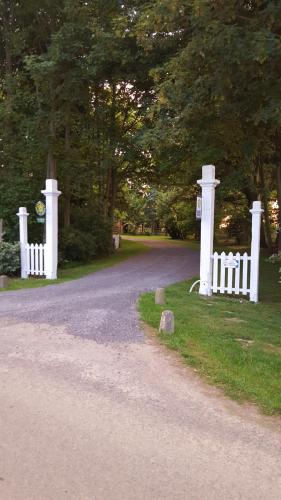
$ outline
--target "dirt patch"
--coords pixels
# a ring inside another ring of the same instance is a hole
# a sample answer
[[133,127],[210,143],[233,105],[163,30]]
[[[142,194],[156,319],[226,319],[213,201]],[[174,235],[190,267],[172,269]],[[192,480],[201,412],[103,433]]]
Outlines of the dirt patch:
[[247,323],[247,321],[236,317],[232,317],[230,318],[225,318],[225,321],[232,323]]

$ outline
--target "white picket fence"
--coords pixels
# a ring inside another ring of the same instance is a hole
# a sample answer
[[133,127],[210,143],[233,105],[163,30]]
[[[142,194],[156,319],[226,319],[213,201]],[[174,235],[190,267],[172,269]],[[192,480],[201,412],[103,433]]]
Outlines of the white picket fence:
[[216,252],[212,255],[213,265],[213,270],[212,289],[213,293],[241,294],[245,295],[250,294],[250,287],[251,257],[245,252],[242,256],[238,251],[235,255],[231,252],[227,254],[223,251],[220,255]]
[[42,244],[26,244],[25,248],[26,250],[26,257],[27,275],[45,275],[45,259],[46,245]]

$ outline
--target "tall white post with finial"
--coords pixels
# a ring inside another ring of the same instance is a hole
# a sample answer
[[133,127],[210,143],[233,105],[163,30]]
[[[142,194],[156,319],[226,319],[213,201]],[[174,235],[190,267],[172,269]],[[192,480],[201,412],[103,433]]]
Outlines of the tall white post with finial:
[[196,182],[202,187],[202,202],[201,225],[200,256],[200,284],[199,293],[203,295],[211,295],[212,293],[211,287],[212,279],[212,259],[213,251],[214,229],[215,190],[216,186],[221,182],[215,178],[215,165],[204,165],[202,168],[202,178]]
[[45,256],[45,271],[47,279],[57,279],[58,250],[58,198],[61,193],[57,188],[57,180],[53,179],[46,179],[46,189],[41,191],[45,195],[46,199],[46,233]]
[[260,242],[261,216],[264,210],[261,207],[261,201],[253,201],[253,207],[250,211],[252,215],[252,229],[251,252],[251,258],[250,281],[250,301],[254,302],[258,302],[259,271]]
[[25,278],[24,279],[28,278],[27,259],[27,251],[26,246],[28,242],[28,224],[27,224],[29,213],[27,213],[26,207],[20,207],[18,212],[17,215],[19,218],[20,243],[21,266],[21,278]]

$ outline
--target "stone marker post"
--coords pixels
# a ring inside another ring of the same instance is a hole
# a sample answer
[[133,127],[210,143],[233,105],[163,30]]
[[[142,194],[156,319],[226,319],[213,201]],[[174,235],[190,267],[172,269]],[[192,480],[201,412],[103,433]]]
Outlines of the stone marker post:
[[250,281],[250,301],[254,302],[258,302],[259,271],[260,242],[261,215],[264,211],[261,207],[261,201],[253,201],[253,207],[250,211],[252,215],[252,229],[251,252],[251,258]]
[[174,332],[175,325],[174,322],[174,316],[173,312],[169,310],[166,310],[162,312],[160,323],[159,330],[160,333],[164,333],[173,334]]
[[5,275],[0,275],[0,288],[6,288],[8,285],[9,280],[7,276]]
[[46,229],[45,262],[45,270],[47,279],[57,279],[58,250],[58,198],[61,193],[57,188],[57,180],[53,179],[46,179],[46,189],[41,191],[45,195],[46,199]]
[[199,293],[203,295],[211,295],[212,269],[213,242],[214,236],[214,217],[215,195],[215,188],[221,182],[215,178],[215,166],[211,165],[206,165],[202,167],[202,179],[196,182],[202,187],[202,204],[201,227],[200,252],[200,284]]
[[155,294],[155,304],[161,304],[159,305],[165,304],[165,289],[163,288],[157,288]]
[[27,255],[26,246],[28,242],[28,231],[27,220],[29,215],[27,212],[26,207],[20,207],[18,212],[17,215],[19,218],[20,243],[21,265],[21,278],[25,278],[24,279],[28,278],[27,267]]

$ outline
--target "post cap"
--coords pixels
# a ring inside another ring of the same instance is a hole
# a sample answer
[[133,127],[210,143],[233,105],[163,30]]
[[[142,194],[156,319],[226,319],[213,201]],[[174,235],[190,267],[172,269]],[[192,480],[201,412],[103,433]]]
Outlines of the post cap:
[[46,179],[46,189],[41,191],[42,194],[46,195],[50,195],[50,194],[59,196],[61,193],[57,188],[58,185],[57,180],[53,179]]
[[27,212],[27,211],[26,207],[19,207],[19,212],[16,214],[19,216],[27,216],[30,214],[28,213]]
[[211,186],[216,187],[219,183],[220,185],[220,181],[215,178],[215,166],[213,165],[206,165],[202,166],[202,179],[198,180],[197,182],[201,187],[206,186],[206,187]]
[[206,165],[202,166],[202,179],[205,180],[214,180],[215,178],[215,166],[213,165]]
[[261,213],[265,211],[262,209],[262,205],[261,201],[254,201],[253,204],[252,210],[251,208],[250,211],[252,214],[257,213]]

